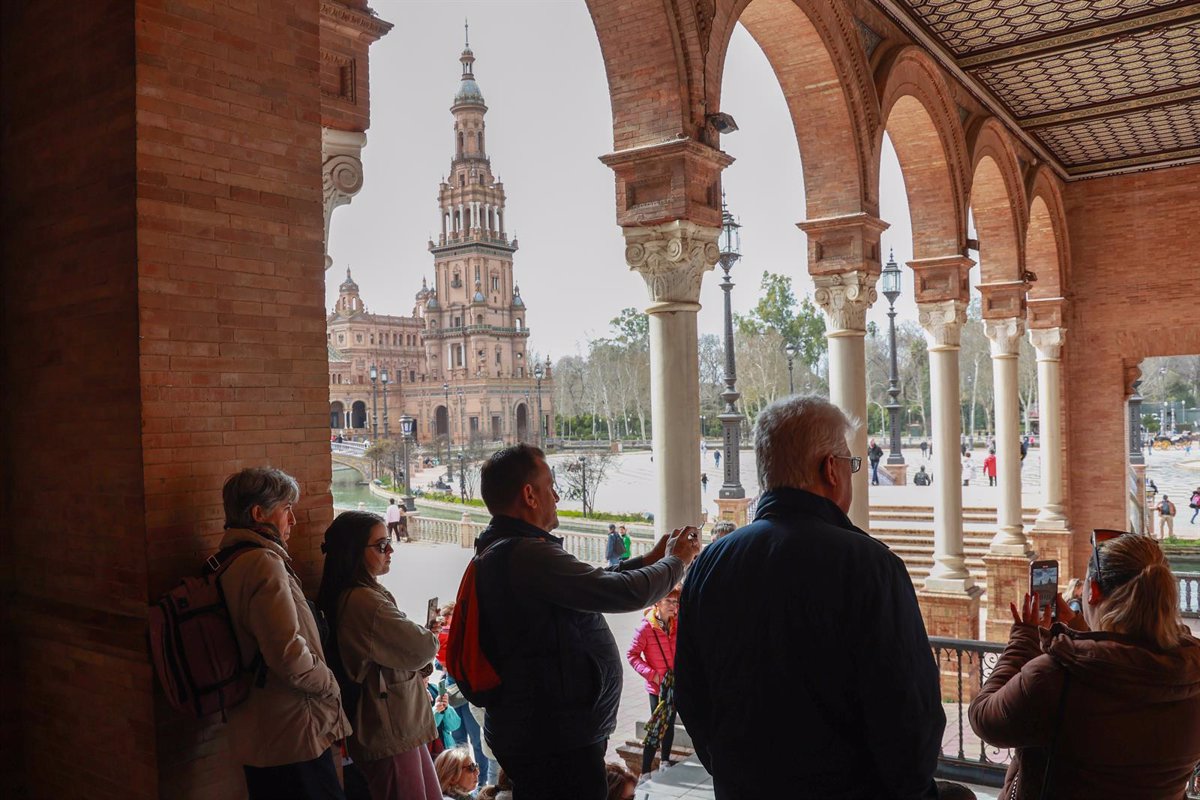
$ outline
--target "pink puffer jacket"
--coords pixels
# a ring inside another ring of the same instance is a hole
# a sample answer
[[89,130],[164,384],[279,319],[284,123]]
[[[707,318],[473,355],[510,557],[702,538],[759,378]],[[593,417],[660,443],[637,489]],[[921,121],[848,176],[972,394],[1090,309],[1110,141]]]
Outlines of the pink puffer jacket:
[[637,627],[633,640],[626,654],[629,664],[646,680],[646,691],[650,694],[657,696],[659,692],[659,686],[667,670],[674,668],[677,634],[677,620],[668,621],[664,630],[663,623],[658,620],[652,608]]

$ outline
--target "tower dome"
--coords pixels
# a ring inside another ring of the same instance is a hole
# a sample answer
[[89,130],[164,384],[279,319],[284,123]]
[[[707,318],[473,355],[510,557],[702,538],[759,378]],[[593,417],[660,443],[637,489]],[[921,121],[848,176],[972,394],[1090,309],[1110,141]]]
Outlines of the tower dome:
[[524,308],[525,305],[520,295],[519,286],[515,285],[514,286],[512,305],[515,308]]
[[469,44],[469,27],[465,25],[467,36],[464,49],[461,54],[460,59],[462,66],[462,75],[459,88],[455,95],[452,110],[456,109],[461,106],[474,105],[486,108],[482,93],[474,78],[473,71],[473,63],[475,58]]
[[351,278],[351,271],[349,267],[346,268],[346,278],[339,287],[339,293],[358,293],[360,290],[358,284]]

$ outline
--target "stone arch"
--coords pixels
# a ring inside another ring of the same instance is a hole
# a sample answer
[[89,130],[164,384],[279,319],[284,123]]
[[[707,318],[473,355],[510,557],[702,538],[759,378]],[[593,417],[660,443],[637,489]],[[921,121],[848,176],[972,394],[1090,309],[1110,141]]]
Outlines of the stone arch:
[[442,404],[438,404],[435,409],[434,420],[434,432],[435,438],[443,438],[449,436],[449,416],[447,406]]
[[1046,166],[1040,166],[1033,174],[1027,194],[1030,199],[1024,245],[1026,266],[1036,277],[1029,290],[1030,299],[1045,299],[1063,297],[1069,285],[1070,262],[1069,255],[1068,230],[1059,181]]
[[515,421],[516,419],[515,431],[518,442],[526,442],[530,440],[529,421],[529,414],[527,405],[523,402],[518,402],[515,408]]
[[[808,219],[817,219],[865,211],[874,216],[878,214],[878,181],[869,180],[874,133],[879,126],[878,108],[866,58],[853,20],[842,5],[808,0],[736,0],[727,13],[718,12],[714,34],[715,58],[710,57],[717,80],[710,75],[711,105],[719,108],[721,84],[730,37],[736,24],[740,21],[763,51],[778,80],[791,115],[803,169]],[[857,176],[855,182],[847,181],[847,176]]]
[[341,429],[349,426],[344,425],[346,420],[345,407],[341,401],[332,401],[330,408],[330,425],[331,429]]
[[971,144],[971,166],[970,205],[978,238],[982,284],[1021,281],[1025,272],[1023,232],[1026,228],[1027,207],[1019,163],[1008,134],[995,118],[989,118],[974,129]]
[[903,173],[912,221],[914,259],[937,258],[964,254],[967,227],[966,212],[970,173],[965,141],[956,105],[948,85],[930,56],[916,46],[906,46],[891,54],[880,67],[878,81],[883,125],[876,133],[872,163],[872,180],[878,185],[883,132],[889,133]]
[[351,427],[357,429],[366,429],[367,414],[365,401],[357,400],[352,403],[351,410]]

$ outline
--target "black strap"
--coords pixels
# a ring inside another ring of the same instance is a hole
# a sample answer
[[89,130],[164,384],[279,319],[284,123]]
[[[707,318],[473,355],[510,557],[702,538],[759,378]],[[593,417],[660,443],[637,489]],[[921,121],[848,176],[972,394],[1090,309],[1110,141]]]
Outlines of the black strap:
[[1069,682],[1069,673],[1064,670],[1063,686],[1060,696],[1050,747],[1048,752],[1043,782],[1040,794],[1040,800],[1050,800],[1051,796],[1049,792],[1052,787],[1054,767],[1056,766],[1055,758],[1057,747],[1065,713],[1065,707]]

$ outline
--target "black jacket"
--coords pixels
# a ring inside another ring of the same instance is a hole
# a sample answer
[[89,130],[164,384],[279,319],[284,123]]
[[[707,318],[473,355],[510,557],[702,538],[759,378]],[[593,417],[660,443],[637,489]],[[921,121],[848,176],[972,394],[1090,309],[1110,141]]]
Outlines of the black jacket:
[[615,729],[621,691],[623,663],[615,641],[602,613],[640,611],[665,595],[683,576],[683,563],[671,555],[643,568],[643,558],[630,559],[608,571],[580,561],[563,549],[561,539],[525,522],[497,515],[477,540],[476,588],[480,609],[480,647],[501,676],[500,698],[486,707],[484,730],[488,743],[497,754],[517,756],[561,752],[603,742]]
[[932,779],[945,723],[937,671],[910,578],[900,558],[859,529],[829,500],[802,490],[784,488],[762,494],[755,521],[707,547],[692,565],[682,593],[676,663],[676,705],[701,759],[712,774],[718,800],[773,796],[782,774],[788,775],[787,797],[829,800],[905,800],[937,797]]

